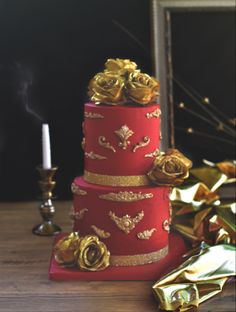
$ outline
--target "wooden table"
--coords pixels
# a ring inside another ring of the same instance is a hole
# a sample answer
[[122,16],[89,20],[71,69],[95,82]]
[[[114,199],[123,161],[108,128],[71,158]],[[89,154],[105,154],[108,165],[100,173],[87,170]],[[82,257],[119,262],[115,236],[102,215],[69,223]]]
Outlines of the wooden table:
[[[72,282],[58,282],[50,281],[47,274],[53,239],[52,237],[38,237],[30,233],[32,228],[40,219],[38,211],[38,205],[35,201],[25,203],[0,203],[0,309],[1,312],[85,312],[127,312],[131,311],[150,312],[158,311],[157,304],[152,294],[151,287],[154,282],[114,282],[84,282],[80,281]],[[212,299],[202,304],[199,311],[210,312],[226,312],[235,311],[234,296],[234,292],[233,285],[226,285],[223,292]],[[71,204],[70,202],[56,202],[56,214],[55,221],[62,227],[64,231],[71,231],[71,226],[68,215]]]

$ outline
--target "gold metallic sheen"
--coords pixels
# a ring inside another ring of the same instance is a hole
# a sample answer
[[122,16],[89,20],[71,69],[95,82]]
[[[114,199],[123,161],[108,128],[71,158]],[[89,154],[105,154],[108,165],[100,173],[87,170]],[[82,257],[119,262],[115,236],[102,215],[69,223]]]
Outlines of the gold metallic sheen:
[[147,136],[145,136],[142,141],[136,144],[133,149],[133,152],[136,152],[136,150],[142,147],[143,147],[147,146],[150,142],[150,138]]
[[83,196],[87,195],[87,191],[80,189],[80,187],[74,183],[72,183],[71,188],[72,193],[78,195]]
[[103,239],[109,238],[111,235],[109,232],[106,232],[103,230],[94,225],[91,226],[91,227],[97,236]]
[[84,173],[84,178],[87,182],[96,184],[100,185],[115,186],[141,186],[150,185],[150,183],[146,175],[130,176],[119,176],[103,175],[90,172],[85,170]]
[[126,125],[123,125],[121,128],[113,132],[119,137],[120,141],[118,145],[120,147],[125,150],[127,149],[128,145],[130,145],[130,141],[127,139],[135,133]]
[[137,235],[138,238],[142,240],[146,240],[150,239],[152,235],[153,235],[156,230],[157,232],[156,228],[152,228],[151,230],[144,230],[143,232],[139,232]]
[[147,154],[146,153],[144,157],[148,158],[151,157],[149,158],[156,157],[160,154],[160,150],[157,148],[155,151]]
[[102,160],[107,159],[107,157],[97,154],[92,151],[90,152],[86,152],[84,153],[86,158],[92,159],[93,160]]
[[139,213],[133,218],[131,216],[127,215],[125,215],[121,217],[116,216],[111,210],[109,213],[109,215],[112,221],[114,221],[118,228],[123,231],[127,234],[129,234],[131,230],[135,228],[136,224],[137,224],[143,219],[144,215],[144,211],[142,211]]
[[93,119],[100,119],[104,118],[104,116],[98,113],[90,112],[85,111],[84,113],[84,117],[86,118]]
[[168,253],[168,246],[165,247],[157,251],[152,252],[143,254],[131,255],[126,255],[122,256],[116,255],[112,255],[110,259],[111,266],[133,266],[147,264],[151,263],[156,262],[164,258]]
[[99,145],[107,149],[109,149],[113,151],[115,154],[116,152],[116,151],[114,147],[108,142],[107,142],[105,137],[103,136],[99,136],[98,141]]
[[146,113],[146,116],[148,119],[153,118],[159,118],[161,115],[161,110],[158,108],[152,112],[150,112]]
[[112,201],[121,202],[133,202],[151,198],[153,197],[153,194],[151,193],[144,193],[138,192],[140,193],[134,193],[131,191],[121,191],[117,193],[112,192],[107,194],[99,195],[99,198]]

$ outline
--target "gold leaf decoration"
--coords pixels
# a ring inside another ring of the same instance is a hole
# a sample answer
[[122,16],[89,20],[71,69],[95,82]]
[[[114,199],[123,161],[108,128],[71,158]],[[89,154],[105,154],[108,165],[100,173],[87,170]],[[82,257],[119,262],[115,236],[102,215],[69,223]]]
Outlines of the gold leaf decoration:
[[164,230],[168,232],[169,234],[170,230],[170,224],[168,220],[165,220],[162,225]]
[[93,119],[100,119],[104,118],[104,116],[98,113],[89,112],[85,111],[84,113],[84,117],[86,118]]
[[148,199],[153,197],[153,194],[151,193],[144,193],[138,192],[140,193],[134,193],[131,191],[121,191],[117,193],[112,192],[107,194],[99,195],[99,198],[112,201],[123,202],[133,202],[141,200]]
[[105,137],[103,136],[99,136],[98,141],[99,145],[107,149],[109,149],[113,151],[115,153],[116,151],[114,147],[108,142],[107,142]]
[[137,235],[138,238],[142,240],[146,240],[150,239],[150,238],[153,234],[156,230],[157,232],[156,228],[153,228],[149,230],[144,230],[143,232],[139,232]]
[[110,210],[109,215],[112,221],[114,221],[118,228],[125,232],[127,234],[129,234],[131,230],[135,228],[136,224],[140,222],[143,219],[144,215],[144,211],[142,211],[139,213],[134,218],[130,217],[132,216],[126,215],[122,217],[118,217],[111,211]]
[[153,156],[153,158],[158,156],[160,154],[160,150],[157,148],[156,150],[150,153],[146,154],[145,153],[145,157],[147,157],[148,159],[148,157],[152,158]]
[[158,108],[152,112],[150,112],[146,113],[146,116],[148,119],[153,118],[157,118],[161,116],[161,110]]
[[142,141],[136,144],[133,149],[133,152],[136,152],[136,150],[142,147],[143,147],[147,146],[150,142],[150,138],[147,136],[145,136]]
[[120,139],[120,141],[118,145],[118,146],[125,150],[126,148],[127,150],[127,148],[130,143],[131,142],[127,139],[135,133],[130,129],[129,128],[127,125],[123,125],[120,129],[116,130],[115,133]]
[[78,195],[84,196],[87,195],[87,191],[80,189],[79,186],[74,183],[72,183],[71,188],[72,193]]
[[97,154],[92,151],[90,152],[85,152],[85,157],[93,160],[100,160],[107,159],[107,157]]
[[94,225],[91,226],[91,227],[98,237],[103,238],[103,239],[108,238],[110,237],[110,233],[108,232],[106,232],[103,230]]
[[88,210],[87,208],[84,208],[79,211],[74,213],[74,219],[77,220],[82,220],[84,218],[85,214]]

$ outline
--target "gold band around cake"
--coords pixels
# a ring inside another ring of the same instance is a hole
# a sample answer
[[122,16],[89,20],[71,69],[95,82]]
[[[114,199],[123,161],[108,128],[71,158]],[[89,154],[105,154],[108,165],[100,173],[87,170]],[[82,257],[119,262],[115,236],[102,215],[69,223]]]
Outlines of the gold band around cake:
[[84,173],[84,180],[90,183],[99,184],[97,185],[114,186],[143,186],[150,185],[149,179],[148,179],[146,175],[126,176],[118,176],[104,175],[90,172],[85,170]]
[[153,252],[144,254],[132,255],[114,256],[114,255],[110,257],[110,264],[113,266],[132,266],[148,264],[159,261],[160,260],[164,258],[168,253],[168,246],[165,247],[155,252]]

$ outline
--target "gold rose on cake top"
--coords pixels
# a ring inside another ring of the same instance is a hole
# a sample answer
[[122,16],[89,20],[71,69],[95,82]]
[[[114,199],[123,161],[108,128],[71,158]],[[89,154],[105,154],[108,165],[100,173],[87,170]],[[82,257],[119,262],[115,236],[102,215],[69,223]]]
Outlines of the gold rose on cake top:
[[88,88],[88,94],[91,100],[97,104],[119,105],[132,103],[140,105],[147,105],[155,102],[159,94],[159,82],[154,78],[145,73],[143,73],[138,69],[136,63],[127,59],[108,59],[106,62],[104,71],[97,74],[90,80]]

